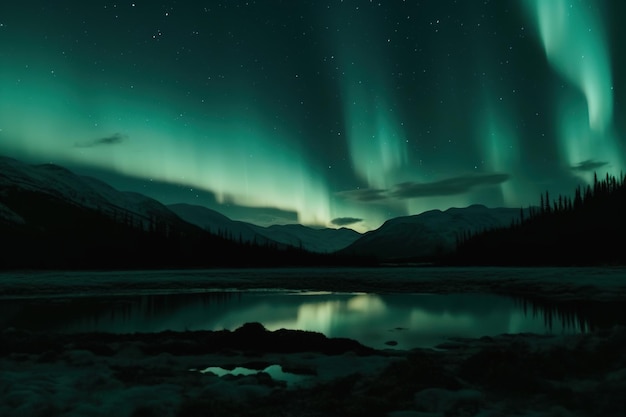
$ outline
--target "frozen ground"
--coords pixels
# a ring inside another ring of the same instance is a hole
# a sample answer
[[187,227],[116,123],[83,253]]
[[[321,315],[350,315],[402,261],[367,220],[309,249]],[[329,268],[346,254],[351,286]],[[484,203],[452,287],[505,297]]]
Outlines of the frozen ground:
[[[626,390],[626,328],[616,328],[578,336],[556,337],[529,335],[505,335],[494,338],[452,340],[438,350],[386,351],[369,350],[347,342],[308,336],[300,331],[288,342],[285,333],[255,329],[244,337],[245,345],[213,340],[215,333],[201,332],[119,335],[40,335],[8,330],[0,334],[0,415],[5,416],[226,416],[422,416],[623,416],[626,408],[623,394]],[[299,377],[299,381],[291,384],[263,372],[250,375],[222,376],[200,371],[210,367],[264,370],[273,367]],[[246,332],[238,330],[228,335]]]
[[620,300],[626,298],[626,267],[568,268],[509,268],[491,267],[469,268],[389,267],[385,268],[343,268],[184,270],[92,272],[77,271],[67,272],[10,272],[0,273],[0,297],[29,297],[110,294],[166,293],[216,289],[286,289],[355,292],[369,292],[462,293],[472,292],[505,294],[564,300]]

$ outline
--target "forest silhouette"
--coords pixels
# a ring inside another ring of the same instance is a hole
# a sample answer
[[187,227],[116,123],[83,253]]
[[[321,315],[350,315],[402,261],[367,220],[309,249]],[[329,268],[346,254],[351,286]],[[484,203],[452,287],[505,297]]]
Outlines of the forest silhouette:
[[551,197],[547,191],[541,195],[539,206],[520,210],[520,217],[509,226],[488,230],[473,234],[463,233],[458,236],[456,252],[447,262],[460,265],[555,266],[621,265],[626,264],[626,252],[623,247],[626,236],[626,176],[622,175],[618,178],[608,175],[600,181],[595,173],[593,184],[585,187],[577,186],[573,197],[563,196]]

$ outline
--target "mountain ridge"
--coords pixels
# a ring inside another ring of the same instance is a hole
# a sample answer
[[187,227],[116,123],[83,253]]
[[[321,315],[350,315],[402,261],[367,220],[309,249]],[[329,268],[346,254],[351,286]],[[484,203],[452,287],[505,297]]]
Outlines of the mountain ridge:
[[232,239],[260,244],[272,243],[300,248],[317,253],[332,253],[344,248],[356,240],[361,234],[348,228],[330,229],[332,228],[315,229],[299,224],[275,225],[265,227],[231,219],[216,211],[203,206],[179,203],[166,206],[183,219],[204,229],[216,233],[229,234]]
[[397,217],[386,221],[377,229],[366,233],[351,245],[339,252],[346,254],[364,256],[373,256],[383,261],[397,260],[426,259],[449,254],[455,249],[457,238],[462,234],[467,232],[471,233],[507,225],[520,216],[520,209],[506,208],[490,208],[479,204],[475,204],[464,208],[453,207],[445,210],[434,209],[415,215]]
[[[27,230],[35,236],[46,230],[51,230],[58,240],[65,229],[75,227],[65,211],[69,211],[92,222],[105,215],[100,221],[111,225],[113,229],[124,226],[129,229],[119,230],[122,235],[144,232],[186,239],[192,236],[203,241],[202,233],[207,233],[234,244],[285,249],[290,247],[323,254],[333,253],[339,256],[369,258],[381,261],[427,259],[447,254],[453,251],[460,235],[506,226],[520,216],[520,209],[490,208],[477,204],[462,208],[436,209],[419,214],[389,219],[377,229],[361,235],[351,229],[315,229],[299,224],[276,225],[265,227],[234,220],[214,210],[201,206],[180,203],[167,206],[154,199],[135,192],[121,191],[96,178],[78,175],[61,166],[51,164],[29,165],[14,159],[0,156],[0,223],[16,234],[19,230]],[[121,244],[129,254],[134,250],[127,241]],[[49,212],[37,205],[48,205],[54,209]],[[110,233],[97,224],[96,229],[105,234]],[[109,235],[109,245],[113,248],[115,238]],[[60,216],[64,223],[57,225],[58,221],[54,216]],[[84,238],[83,231],[73,231]],[[85,209],[95,212],[90,215]],[[145,242],[143,237],[136,242]]]

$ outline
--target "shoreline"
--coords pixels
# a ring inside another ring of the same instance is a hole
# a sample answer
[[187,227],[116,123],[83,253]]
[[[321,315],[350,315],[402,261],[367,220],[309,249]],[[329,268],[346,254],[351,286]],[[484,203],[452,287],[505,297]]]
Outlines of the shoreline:
[[567,268],[549,267],[417,267],[390,267],[386,268],[278,268],[171,270],[91,271],[56,271],[0,272],[0,298],[70,296],[74,294],[84,294],[90,296],[118,294],[136,294],[142,291],[168,293],[211,291],[309,291],[385,293],[490,293],[500,295],[557,301],[580,301],[589,302],[626,301],[626,267],[571,267]]

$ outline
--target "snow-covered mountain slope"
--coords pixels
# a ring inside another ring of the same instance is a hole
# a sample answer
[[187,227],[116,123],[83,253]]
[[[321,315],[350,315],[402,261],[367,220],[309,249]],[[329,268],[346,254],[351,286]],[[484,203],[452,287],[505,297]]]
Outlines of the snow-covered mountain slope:
[[511,208],[490,208],[480,205],[473,205],[466,208],[451,208],[445,211],[433,210],[417,215],[395,218],[387,221],[378,229],[365,234],[351,245],[345,249],[345,252],[358,255],[375,256],[381,259],[402,259],[428,257],[448,253],[454,249],[456,242],[457,236],[466,232],[474,232],[501,226],[509,226],[514,219],[519,219],[520,210]]
[[15,224],[24,224],[25,220],[19,215],[12,210],[4,204],[0,203],[0,221]]
[[47,196],[73,206],[94,210],[115,219],[148,228],[151,222],[157,220],[162,225],[182,224],[182,220],[162,204],[155,200],[137,193],[123,192],[117,190],[105,183],[94,178],[77,175],[65,168],[53,164],[31,165],[9,158],[0,156],[0,204],[5,208],[0,208],[0,215],[6,222],[17,223],[27,222],[16,208],[12,208],[11,193],[34,193]]
[[265,237],[253,230],[252,225],[244,222],[235,221],[216,211],[203,206],[179,203],[166,206],[184,220],[214,234],[225,236],[233,240],[263,244],[269,243],[269,240]]
[[202,206],[183,204],[174,204],[167,207],[185,220],[215,234],[222,234],[236,240],[240,239],[244,242],[255,242],[261,244],[273,242],[296,247],[301,247],[307,250],[320,253],[330,253],[345,248],[362,235],[350,229],[343,228],[339,229],[315,229],[300,225],[276,225],[268,227],[263,227],[239,221],[235,221],[215,211]]
[[252,225],[252,228],[260,234],[272,240],[282,243],[297,247],[302,247],[310,251],[321,253],[328,253],[335,252],[347,247],[358,239],[362,235],[351,229],[346,228],[334,229],[328,228],[320,229],[316,229],[296,224],[290,225],[275,225],[268,227],[263,227]]

